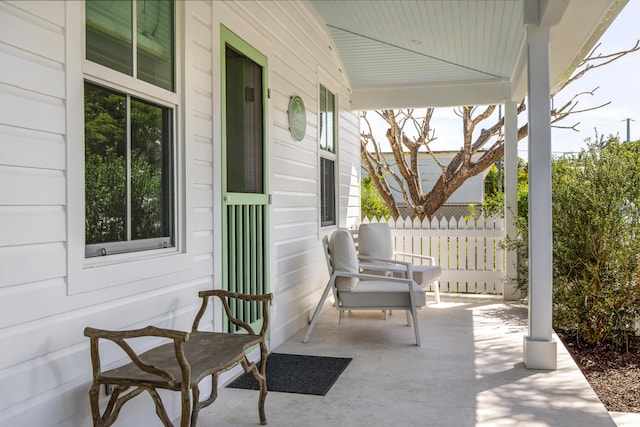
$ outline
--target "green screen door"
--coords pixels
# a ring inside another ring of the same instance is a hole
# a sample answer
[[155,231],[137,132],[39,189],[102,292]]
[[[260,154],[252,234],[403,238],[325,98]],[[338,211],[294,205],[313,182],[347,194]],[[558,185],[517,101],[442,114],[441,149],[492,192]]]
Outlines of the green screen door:
[[[231,32],[223,28],[222,34],[223,60],[223,178],[223,274],[225,287],[228,291],[250,294],[268,293],[268,198],[266,180],[266,66],[267,62],[265,57]],[[235,315],[253,326],[259,327],[262,319],[258,303],[239,303],[232,308]],[[227,325],[229,331],[234,331],[234,325]]]

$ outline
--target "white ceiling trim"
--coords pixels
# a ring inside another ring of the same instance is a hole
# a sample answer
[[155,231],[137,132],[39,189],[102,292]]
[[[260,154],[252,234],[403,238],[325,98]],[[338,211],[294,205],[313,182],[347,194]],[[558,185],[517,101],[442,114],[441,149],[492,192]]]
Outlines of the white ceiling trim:
[[505,80],[497,82],[496,81],[458,82],[421,85],[403,85],[368,87],[354,87],[352,95],[352,108],[356,110],[365,110],[394,108],[450,107],[448,106],[499,104],[512,99],[511,83]]

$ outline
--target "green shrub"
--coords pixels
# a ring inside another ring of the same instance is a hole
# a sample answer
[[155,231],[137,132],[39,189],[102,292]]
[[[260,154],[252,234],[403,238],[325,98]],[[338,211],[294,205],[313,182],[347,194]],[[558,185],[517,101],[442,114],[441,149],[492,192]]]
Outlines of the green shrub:
[[361,181],[361,219],[370,218],[384,218],[388,219],[390,215],[390,210],[385,202],[379,194],[374,185],[373,182],[369,176],[364,176]]
[[606,141],[591,144],[576,156],[554,160],[552,165],[553,185],[553,235],[554,325],[556,329],[575,334],[589,344],[619,346],[625,343],[640,309],[640,166],[640,143],[621,143],[614,137]]

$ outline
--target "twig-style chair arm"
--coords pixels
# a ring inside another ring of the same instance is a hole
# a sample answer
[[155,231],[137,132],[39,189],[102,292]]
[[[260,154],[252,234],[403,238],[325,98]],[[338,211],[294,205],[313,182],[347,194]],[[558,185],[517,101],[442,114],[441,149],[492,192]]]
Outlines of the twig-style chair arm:
[[135,338],[147,336],[168,338],[179,341],[186,342],[189,338],[189,332],[160,328],[153,326],[148,326],[144,328],[133,330],[113,331],[94,328],[90,327],[86,327],[84,331],[84,335],[90,338],[117,339]]
[[95,379],[101,375],[101,369],[99,353],[99,340],[102,339],[111,341],[118,345],[138,368],[150,374],[158,376],[162,378],[172,387],[176,387],[179,381],[168,371],[146,363],[141,359],[125,340],[129,339],[147,337],[154,337],[165,338],[173,340],[176,355],[176,359],[182,371],[188,373],[190,368],[185,356],[183,346],[189,339],[189,332],[159,328],[153,326],[149,326],[144,328],[134,330],[112,331],[86,327],[84,331],[84,335],[90,338],[90,344],[91,356]]
[[[199,297],[202,298],[202,304],[194,320],[192,327],[192,332],[197,330],[200,322],[206,311],[210,297],[216,297],[221,301],[227,317],[230,322],[246,331],[250,334],[255,335],[265,336],[268,329],[269,320],[268,317],[269,302],[274,298],[272,293],[256,295],[243,294],[222,290],[205,290],[198,293]],[[260,333],[256,334],[252,327],[248,324],[240,319],[234,316],[231,311],[229,301],[231,298],[251,302],[261,302],[262,314],[263,321]]]

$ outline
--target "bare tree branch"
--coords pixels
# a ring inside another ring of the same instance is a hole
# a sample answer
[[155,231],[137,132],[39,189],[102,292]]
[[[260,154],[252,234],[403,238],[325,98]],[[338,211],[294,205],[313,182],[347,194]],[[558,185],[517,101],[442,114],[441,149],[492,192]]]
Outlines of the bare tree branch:
[[[600,54],[596,55],[596,51],[600,48],[601,43],[598,43],[580,63],[577,68],[579,71],[575,73],[560,86],[559,91],[579,79],[585,74],[593,69],[601,67],[611,63],[625,56],[626,55],[640,50],[640,40],[638,40],[633,47],[627,50],[612,53],[605,55]],[[594,64],[593,63],[601,60],[602,62]],[[585,67],[581,69],[580,67]]]
[[[430,218],[440,207],[468,178],[482,173],[504,155],[504,118],[500,117],[476,134],[475,130],[495,116],[496,105],[483,106],[463,106],[455,108],[454,112],[461,120],[463,131],[462,147],[448,164],[441,161],[429,146],[436,140],[436,130],[430,125],[435,108],[426,108],[420,118],[416,116],[416,109],[375,111],[389,125],[385,137],[391,149],[391,153],[383,153],[380,145],[374,136],[366,112],[362,112],[362,118],[369,130],[360,134],[362,163],[378,191],[389,207],[392,216],[397,219],[400,213],[387,178],[396,183],[411,216],[419,219]],[[604,55],[596,53],[600,45],[596,46],[581,62],[574,73],[560,85],[560,91],[592,70],[602,67],[640,49],[640,40],[631,49]],[[598,109],[607,106],[609,102],[594,107],[578,108],[580,99],[594,94],[597,89],[576,93],[565,103],[556,108],[554,95],[551,100],[551,123],[554,127],[576,130],[579,123],[560,127],[557,123],[575,114]],[[425,194],[422,188],[418,160],[421,152],[432,157],[442,173],[431,190]],[[518,130],[516,139],[520,140],[528,136],[528,124],[523,124]],[[517,106],[517,115],[526,112],[527,106],[524,100]],[[393,160],[384,155],[389,154]]]

